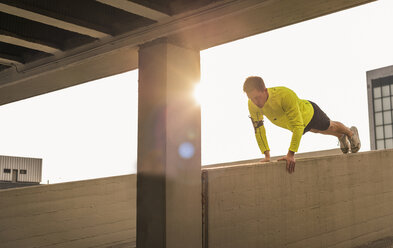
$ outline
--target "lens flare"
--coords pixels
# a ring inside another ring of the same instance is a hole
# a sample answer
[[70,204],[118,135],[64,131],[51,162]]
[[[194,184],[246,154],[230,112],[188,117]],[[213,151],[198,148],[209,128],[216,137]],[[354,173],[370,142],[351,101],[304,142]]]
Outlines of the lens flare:
[[198,83],[198,85],[197,83],[194,90],[194,94],[193,94],[196,101],[200,106],[202,103],[203,91],[203,87],[202,83]]
[[178,152],[181,157],[185,159],[189,159],[193,157],[195,152],[195,149],[193,144],[189,142],[185,142],[181,144],[178,149]]

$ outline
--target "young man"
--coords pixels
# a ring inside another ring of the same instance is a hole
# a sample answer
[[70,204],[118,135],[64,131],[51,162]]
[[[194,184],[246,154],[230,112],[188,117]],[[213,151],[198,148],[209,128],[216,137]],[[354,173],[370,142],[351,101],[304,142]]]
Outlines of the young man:
[[361,146],[357,128],[353,126],[349,128],[336,121],[331,121],[327,115],[314,103],[310,101],[299,99],[293,91],[285,87],[278,87],[266,88],[262,77],[252,76],[246,79],[242,88],[249,98],[248,105],[250,115],[255,131],[256,138],[261,151],[266,156],[261,162],[266,162],[270,161],[270,150],[267,142],[263,116],[266,116],[273,124],[292,131],[292,137],[289,149],[287,155],[278,160],[286,160],[286,168],[289,173],[294,172],[295,164],[295,159],[294,155],[298,150],[301,138],[303,134],[309,131],[338,137],[340,143],[340,147],[343,153],[348,153],[350,147],[352,153],[357,153]]

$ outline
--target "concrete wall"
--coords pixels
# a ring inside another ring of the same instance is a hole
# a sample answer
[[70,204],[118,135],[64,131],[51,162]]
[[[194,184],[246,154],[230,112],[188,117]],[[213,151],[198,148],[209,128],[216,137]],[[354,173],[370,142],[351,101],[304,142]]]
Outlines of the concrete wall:
[[[355,247],[377,240],[393,236],[393,149],[345,155],[334,155],[298,159],[295,174],[286,174],[284,162],[273,162],[265,164],[255,163],[204,168],[203,173],[204,182],[203,186],[204,234],[204,247],[212,248],[223,247],[227,248],[296,247],[318,248],[323,247],[346,248]],[[10,248],[50,247],[56,248],[103,247],[135,247],[136,233],[136,175],[124,176],[60,184],[38,186],[0,191],[0,248]]]
[[123,176],[69,183],[29,187],[20,189],[12,189],[0,191],[0,248],[13,248],[48,247],[52,248],[105,247],[135,247],[136,233],[136,175]]
[[393,236],[393,150],[386,150],[354,154],[313,158],[298,159],[295,173],[291,175],[285,172],[285,162],[273,162],[265,164],[255,164],[239,166],[228,166],[203,169],[203,175],[208,184],[204,184],[204,201],[207,205],[204,209],[207,213],[204,219],[205,225],[205,247],[214,248],[245,247],[249,248],[272,247],[277,248],[281,247],[292,248],[341,247],[346,248],[358,246],[384,237]]

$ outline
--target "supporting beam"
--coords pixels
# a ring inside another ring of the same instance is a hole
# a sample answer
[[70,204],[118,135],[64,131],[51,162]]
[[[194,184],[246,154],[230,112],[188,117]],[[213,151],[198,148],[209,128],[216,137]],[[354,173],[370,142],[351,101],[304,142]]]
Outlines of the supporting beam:
[[102,38],[110,36],[109,34],[103,33],[99,31],[84,27],[67,22],[40,14],[6,4],[0,3],[0,8],[1,12],[7,13],[13,15],[41,23],[59,28],[89,36],[96,38]]
[[111,0],[95,0],[97,1],[107,5],[109,5],[116,8],[121,9],[130,13],[145,17],[149,19],[158,21],[166,18],[171,17],[170,16],[164,13],[147,7],[127,0],[119,0],[115,1]]
[[6,35],[0,34],[0,42],[2,42],[19,46],[25,47],[31,49],[38,50],[36,51],[41,51],[46,53],[53,54],[60,51],[59,49],[45,45],[34,42],[29,41],[22,39]]
[[168,43],[165,39],[159,39],[141,47],[139,54],[139,81],[138,144],[137,187],[137,248],[185,248],[200,248],[202,244],[202,227],[201,178],[201,130],[200,107],[196,103],[192,93],[200,77],[200,60],[199,51],[191,50]]
[[[54,63],[50,64],[50,69],[47,67],[38,68],[40,72],[35,71],[36,75],[26,80],[19,80],[15,78],[11,81],[15,82],[6,86],[8,87],[0,87],[0,105],[16,101],[22,99],[51,92],[57,90],[73,86],[90,81],[89,75],[94,73],[97,78],[101,78],[114,75],[112,70],[114,66],[117,73],[127,72],[133,68],[137,68],[138,62],[138,52],[137,48],[123,48],[121,49],[113,50],[108,53],[107,56],[100,56],[92,57],[87,60],[81,60],[80,63],[73,63],[69,66],[58,66]],[[18,75],[29,72],[24,71],[23,73],[11,73],[11,75]],[[11,59],[11,58],[3,56],[0,52],[0,57]],[[19,72],[24,65],[21,68],[17,67]],[[75,60],[79,58],[71,58]]]

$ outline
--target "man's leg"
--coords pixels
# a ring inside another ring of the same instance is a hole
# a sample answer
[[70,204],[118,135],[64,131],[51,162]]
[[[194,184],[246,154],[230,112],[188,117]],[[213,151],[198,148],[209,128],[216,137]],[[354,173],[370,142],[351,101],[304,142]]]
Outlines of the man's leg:
[[327,130],[323,130],[311,129],[310,131],[315,133],[319,133],[327,135],[333,135],[339,138],[343,136],[341,135],[347,135],[345,136],[351,137],[353,136],[353,132],[347,127],[340,122],[330,120],[330,124],[328,129]]
[[360,141],[357,129],[358,128],[354,127],[349,128],[344,125],[340,122],[334,121],[330,121],[329,129],[323,130],[311,129],[310,131],[315,133],[319,133],[327,135],[333,135],[337,137],[339,139],[340,143],[340,147],[343,152],[343,153],[347,153],[349,150],[349,142],[350,144],[352,153],[356,153],[360,148]]

